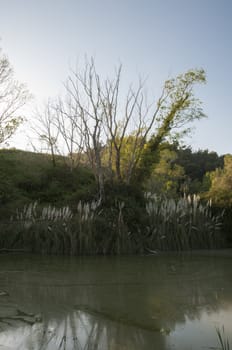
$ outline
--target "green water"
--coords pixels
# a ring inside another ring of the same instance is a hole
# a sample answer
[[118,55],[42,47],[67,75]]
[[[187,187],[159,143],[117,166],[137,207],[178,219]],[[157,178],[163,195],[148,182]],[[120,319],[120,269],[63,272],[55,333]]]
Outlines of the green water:
[[0,349],[19,349],[26,350],[61,349],[138,350],[144,349],[171,350],[179,350],[220,349],[215,328],[224,326],[226,334],[232,344],[232,252],[217,253],[171,254],[147,256],[125,257],[84,257],[80,258],[31,256],[19,254],[15,255],[0,254]]

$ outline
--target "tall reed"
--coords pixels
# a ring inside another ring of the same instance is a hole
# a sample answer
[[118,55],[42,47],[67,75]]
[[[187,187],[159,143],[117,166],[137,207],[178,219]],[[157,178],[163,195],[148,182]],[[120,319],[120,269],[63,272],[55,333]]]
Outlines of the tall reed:
[[68,206],[58,208],[50,206],[40,207],[37,202],[30,204],[17,212],[8,225],[1,229],[0,238],[0,248],[17,249],[25,249],[30,251],[51,254],[68,254],[72,255],[95,254],[121,254],[142,253],[159,250],[186,250],[203,248],[208,249],[221,247],[223,243],[221,232],[222,215],[213,215],[210,203],[202,204],[199,197],[195,196],[182,198],[178,200],[170,199],[162,199],[154,195],[146,194],[146,207],[141,207],[137,217],[129,206],[123,201],[115,200],[108,208],[98,201],[91,201],[87,202],[79,201],[75,210],[71,210]]
[[229,350],[231,349],[230,346],[229,340],[225,333],[225,332],[224,325],[221,330],[218,326],[216,329],[216,331],[218,338],[218,339],[220,346],[220,350]]
[[31,251],[37,252],[59,254],[93,254],[95,251],[95,245],[93,241],[94,223],[93,225],[95,215],[100,203],[96,201],[85,203],[80,201],[77,206],[75,215],[68,206],[60,208],[49,206],[40,208],[37,202],[25,206],[21,211],[17,210],[15,217],[11,218],[11,229],[10,236],[14,236],[14,231],[19,239],[9,240],[8,246],[20,248],[22,246],[27,248]]
[[210,202],[202,204],[199,197],[195,195],[181,198],[177,200],[171,199],[162,199],[154,195],[146,194],[147,200],[146,209],[148,216],[148,224],[146,228],[150,243],[150,248],[164,250],[186,250],[204,248],[217,248],[221,246],[223,242],[220,232],[222,221],[222,215],[213,216]]

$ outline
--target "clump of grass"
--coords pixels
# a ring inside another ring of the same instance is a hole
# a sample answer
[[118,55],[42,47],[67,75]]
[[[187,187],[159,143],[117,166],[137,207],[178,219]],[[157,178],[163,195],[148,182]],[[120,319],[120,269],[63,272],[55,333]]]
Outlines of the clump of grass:
[[146,209],[149,219],[149,223],[146,228],[150,242],[150,249],[171,250],[186,250],[204,248],[216,248],[222,246],[222,239],[220,232],[222,219],[220,214],[216,216],[212,214],[210,203],[202,204],[198,196],[190,196],[181,198],[177,200],[171,199],[162,199],[156,196],[147,195],[147,200]]
[[97,246],[95,231],[95,217],[100,205],[99,201],[93,201],[85,203],[79,200],[75,213],[67,206],[61,208],[57,208],[50,205],[40,208],[37,202],[25,206],[21,211],[17,210],[15,216],[11,218],[11,223],[8,227],[8,232],[1,236],[2,240],[1,245],[8,248],[16,248],[26,247],[29,251],[46,253],[75,255],[80,254],[96,254]]
[[76,243],[77,249],[78,254],[92,254],[96,253],[97,247],[97,243],[95,237],[95,217],[100,206],[100,201],[94,201],[93,201],[85,203],[86,202],[79,201],[77,208],[77,213],[76,217],[78,225],[78,229],[75,235],[76,239]]
[[220,345],[220,349],[223,350],[229,350],[231,349],[230,346],[229,340],[225,333],[224,325],[221,330],[219,327],[216,327],[216,331],[218,338],[219,343]]
[[[11,245],[17,246],[17,248],[22,247],[34,252],[51,253],[67,253],[66,249],[68,245],[67,242],[69,238],[67,234],[67,224],[72,220],[73,214],[69,207],[58,208],[50,206],[51,205],[40,208],[37,202],[35,202],[23,207],[21,211],[17,209],[15,217],[11,218],[12,225],[11,226],[11,230],[9,237],[15,236],[14,242],[11,241]],[[17,235],[13,234],[18,231]]]
[[87,202],[79,201],[74,211],[67,206],[60,208],[50,206],[40,207],[37,202],[32,203],[17,211],[10,224],[5,226],[0,235],[0,248],[25,249],[30,251],[51,254],[68,254],[72,255],[95,254],[123,254],[144,253],[159,250],[187,250],[203,248],[219,248],[223,242],[221,234],[221,215],[213,215],[209,204],[202,204],[198,196],[180,198],[179,200],[169,199],[161,199],[155,196],[147,195],[146,206],[140,208],[135,217],[133,206],[131,207],[124,201],[116,198],[109,207],[98,201],[91,201]]

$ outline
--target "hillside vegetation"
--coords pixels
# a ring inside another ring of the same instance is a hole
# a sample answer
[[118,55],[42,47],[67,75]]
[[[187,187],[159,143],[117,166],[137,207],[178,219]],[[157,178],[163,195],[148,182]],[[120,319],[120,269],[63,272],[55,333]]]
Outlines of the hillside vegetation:
[[[204,248],[216,248],[229,246],[231,234],[229,228],[229,212],[227,207],[227,215],[223,214],[222,207],[213,206],[206,200],[201,201],[199,196],[183,194],[183,188],[196,188],[196,180],[198,189],[208,188],[207,192],[203,193],[206,199],[210,189],[209,182],[205,183],[204,176],[213,177],[214,171],[210,176],[206,174],[200,177],[196,166],[195,173],[198,178],[194,178],[194,162],[190,168],[191,158],[190,154],[187,163],[188,175],[186,175],[184,159],[181,160],[182,167],[180,172],[180,151],[176,153],[170,150],[171,145],[162,146],[159,153],[156,157],[156,165],[149,178],[142,183],[127,184],[122,182],[105,182],[104,186],[105,196],[100,199],[96,180],[90,168],[81,165],[71,168],[68,164],[68,158],[56,156],[56,166],[52,163],[50,155],[14,150],[0,150],[0,231],[0,249],[16,249],[42,253],[57,254],[101,254],[150,253],[159,250],[184,250]],[[209,159],[214,160],[207,166],[212,168],[216,158],[209,154]],[[207,157],[207,152],[200,152],[199,156]],[[195,153],[192,158],[197,158]]]
[[57,162],[56,167],[53,166],[49,155],[18,150],[0,150],[0,151],[0,215],[4,218],[6,214],[9,216],[15,213],[16,208],[21,208],[26,204],[37,201],[41,204],[50,204],[58,206],[68,205],[75,206],[78,201],[83,199],[88,200],[93,198],[96,194],[96,185],[94,177],[91,171],[85,167],[74,168],[71,172],[64,158],[57,156]]

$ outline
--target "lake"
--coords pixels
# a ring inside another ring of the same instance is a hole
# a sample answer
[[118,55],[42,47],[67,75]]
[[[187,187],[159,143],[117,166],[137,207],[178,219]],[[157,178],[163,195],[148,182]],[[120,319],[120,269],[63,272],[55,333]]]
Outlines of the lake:
[[0,254],[0,350],[5,349],[39,350],[52,349],[71,350],[75,349],[128,350],[154,349],[161,350],[181,350],[220,349],[216,329],[218,327],[232,343],[232,251],[206,252],[199,252],[179,254],[173,253],[144,256],[100,257],[64,257],[15,254]]

